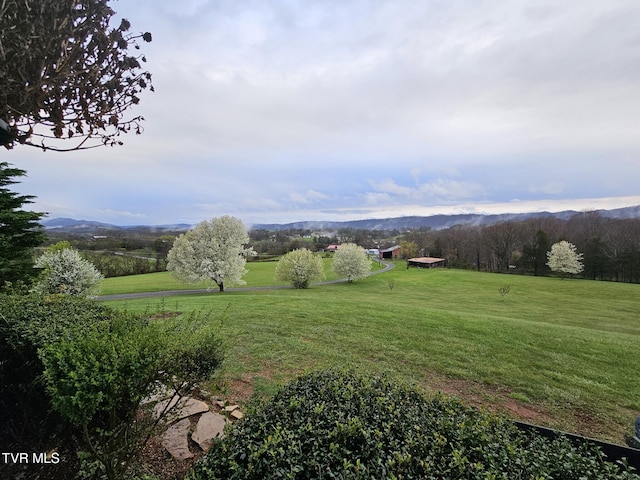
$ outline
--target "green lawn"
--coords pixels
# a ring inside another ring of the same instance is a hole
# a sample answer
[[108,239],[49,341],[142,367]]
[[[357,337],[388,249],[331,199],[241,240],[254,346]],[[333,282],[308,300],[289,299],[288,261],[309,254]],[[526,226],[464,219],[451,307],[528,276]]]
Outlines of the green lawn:
[[[174,278],[170,271],[130,276],[107,278],[102,282],[101,295],[106,295],[127,293],[150,292],[173,290],[184,290],[202,288],[207,288],[206,284],[195,285],[182,283]],[[245,265],[248,272],[242,279],[247,283],[241,287],[272,286],[286,284],[275,279],[275,268],[278,262],[249,262]],[[333,280],[337,278],[331,267],[332,258],[323,258],[326,280]],[[372,270],[378,269],[378,263],[372,262]],[[225,288],[231,287],[226,284]],[[218,288],[214,284],[214,289]]]
[[[640,285],[506,275],[442,269],[425,270],[407,269],[399,262],[397,269],[356,282],[317,286],[304,290],[276,290],[242,291],[110,303],[132,310],[147,311],[166,310],[184,312],[204,307],[225,316],[222,332],[228,347],[222,380],[229,394],[268,393],[300,372],[330,366],[345,366],[386,373],[429,391],[441,390],[461,397],[465,402],[507,413],[514,417],[621,443],[640,413],[640,384],[637,363],[640,341]],[[110,280],[104,292],[174,289],[164,273]],[[258,285],[272,281],[275,264],[248,264],[247,285]],[[511,286],[503,301],[498,291],[501,285]]]

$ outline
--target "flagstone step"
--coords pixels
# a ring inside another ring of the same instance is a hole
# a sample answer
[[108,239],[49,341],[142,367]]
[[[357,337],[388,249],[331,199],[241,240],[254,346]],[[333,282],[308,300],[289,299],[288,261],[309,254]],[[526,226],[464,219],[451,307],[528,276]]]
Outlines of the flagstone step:
[[191,437],[200,447],[205,452],[207,452],[211,446],[214,440],[224,438],[224,428],[230,421],[224,416],[218,413],[209,411],[201,415],[194,431]]
[[185,460],[193,457],[195,455],[189,450],[188,441],[188,434],[191,425],[189,419],[185,418],[175,423],[168,428],[162,438],[162,445],[172,456],[174,458],[178,460]]
[[[212,408],[204,401],[189,397],[183,397],[179,401],[177,397],[160,399],[166,394],[161,389],[158,395],[151,400],[156,402],[152,413],[154,419],[159,418],[166,409],[172,409],[164,421],[169,425],[162,438],[162,445],[176,460],[184,460],[193,458],[194,454],[189,447],[189,438],[194,441],[205,454],[215,440],[224,438],[224,427],[233,421],[241,419],[245,417],[238,404],[233,404],[220,400],[214,400]],[[192,448],[196,448],[193,444]]]

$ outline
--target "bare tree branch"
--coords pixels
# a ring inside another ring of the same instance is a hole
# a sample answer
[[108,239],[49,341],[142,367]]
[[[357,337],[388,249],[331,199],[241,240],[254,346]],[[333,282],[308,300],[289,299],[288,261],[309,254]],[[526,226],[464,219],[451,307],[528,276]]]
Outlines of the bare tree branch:
[[[8,133],[2,142],[8,150],[17,145],[35,146],[44,150],[67,151],[123,144],[117,137],[128,132],[142,133],[141,123],[144,119],[140,116],[125,118],[128,109],[140,102],[140,93],[144,90],[153,90],[150,73],[141,68],[146,59],[140,52],[140,41],[151,42],[151,33],[130,34],[130,23],[124,18],[116,28],[110,28],[110,21],[115,12],[108,6],[109,0],[3,0],[0,4],[0,119],[6,121]],[[40,145],[32,140],[36,137],[40,138]],[[128,51],[132,48],[137,51],[133,55]],[[70,142],[75,144],[71,147],[64,145]]]

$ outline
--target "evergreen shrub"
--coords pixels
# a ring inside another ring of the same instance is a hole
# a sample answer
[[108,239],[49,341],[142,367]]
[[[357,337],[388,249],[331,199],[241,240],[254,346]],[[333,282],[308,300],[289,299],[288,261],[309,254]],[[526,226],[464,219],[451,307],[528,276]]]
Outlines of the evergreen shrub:
[[39,351],[44,367],[43,376],[53,409],[74,426],[81,437],[84,478],[131,479],[145,472],[138,456],[151,437],[162,431],[161,424],[175,413],[170,408],[163,410],[158,416],[150,414],[153,404],[143,400],[164,387],[171,402],[176,401],[192,392],[199,382],[205,381],[220,365],[223,359],[222,344],[218,335],[218,328],[208,313],[196,313],[190,317],[152,322],[145,318],[124,313],[110,322],[101,324],[71,341],[59,341],[48,345]]
[[49,411],[49,400],[42,381],[43,365],[37,351],[47,345],[79,335],[98,324],[113,320],[115,312],[101,304],[82,298],[65,295],[48,295],[30,294],[26,295],[3,293],[0,298],[0,410],[4,412],[0,438],[21,436],[33,440],[46,439],[52,435],[51,429],[57,430],[61,424],[60,419]]
[[599,450],[589,444],[575,446],[563,437],[551,440],[521,432],[507,419],[467,407],[455,400],[438,396],[428,400],[414,389],[395,384],[384,377],[329,370],[303,376],[286,385],[268,402],[254,406],[245,419],[229,429],[225,438],[215,443],[207,455],[198,461],[187,476],[189,480],[235,479],[513,479],[640,479],[625,465],[606,462]]
[[210,312],[196,312],[184,317],[154,321],[144,316],[116,310],[82,297],[61,294],[49,295],[7,293],[0,296],[0,442],[8,452],[38,451],[58,451],[64,460],[55,465],[20,464],[0,466],[12,470],[1,478],[68,478],[70,470],[76,472],[79,479],[132,479],[145,471],[138,455],[163,421],[174,413],[169,408],[158,417],[151,416],[152,403],[144,403],[143,399],[161,389],[167,390],[169,396],[176,400],[188,394],[201,382],[207,379],[223,362],[223,346],[218,333],[220,328]]

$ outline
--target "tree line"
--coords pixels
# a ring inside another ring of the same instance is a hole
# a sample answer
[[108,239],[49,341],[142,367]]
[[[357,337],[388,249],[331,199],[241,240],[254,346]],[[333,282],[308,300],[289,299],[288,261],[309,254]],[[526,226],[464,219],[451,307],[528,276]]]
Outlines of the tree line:
[[422,256],[445,258],[449,267],[491,272],[511,273],[542,276],[553,274],[547,264],[547,255],[554,243],[564,240],[576,246],[577,252],[581,253],[584,269],[579,276],[586,279],[635,283],[640,283],[640,218],[613,219],[605,217],[595,211],[578,213],[567,219],[561,219],[548,215],[521,221],[508,221],[485,226],[459,225],[441,230],[435,230],[425,227],[402,232],[358,229],[344,229],[334,232],[314,232],[310,230],[286,230],[280,231],[250,230],[251,243],[260,258],[263,254],[281,255],[301,247],[318,252],[333,243],[355,243],[366,248],[386,248],[396,244],[401,245],[401,257],[406,258]]
[[482,271],[536,275],[549,275],[551,271],[547,265],[547,253],[555,242],[565,240],[575,245],[578,252],[583,254],[584,270],[581,275],[586,279],[636,283],[640,283],[640,219],[613,219],[605,217],[596,212],[583,212],[564,220],[551,217],[540,217],[523,221],[509,221],[486,226],[457,226],[442,230],[417,230],[405,233],[400,243],[403,247],[403,254],[410,256],[424,255],[445,258],[449,267],[464,268]]

